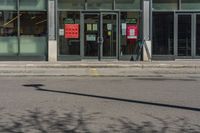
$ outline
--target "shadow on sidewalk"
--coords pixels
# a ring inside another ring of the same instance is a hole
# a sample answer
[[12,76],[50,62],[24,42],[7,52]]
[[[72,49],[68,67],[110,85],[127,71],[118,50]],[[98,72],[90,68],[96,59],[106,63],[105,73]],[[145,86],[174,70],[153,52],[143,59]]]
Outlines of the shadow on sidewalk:
[[41,84],[26,84],[22,86],[28,87],[32,87],[36,89],[38,91],[50,92],[55,93],[66,94],[80,96],[95,98],[111,100],[125,102],[141,104],[153,106],[165,107],[170,108],[180,109],[194,111],[200,112],[200,108],[197,108],[185,106],[174,105],[168,104],[159,103],[143,101],[137,100],[127,99],[121,98],[111,97],[96,95],[88,94],[73,92],[64,91],[54,90],[45,89],[41,88],[45,85]]

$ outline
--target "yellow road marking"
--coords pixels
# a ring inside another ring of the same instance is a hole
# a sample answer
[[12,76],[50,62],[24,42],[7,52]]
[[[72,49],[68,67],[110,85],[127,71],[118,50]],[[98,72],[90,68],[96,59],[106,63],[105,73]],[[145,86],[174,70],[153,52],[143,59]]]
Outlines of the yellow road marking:
[[99,76],[99,74],[97,70],[98,69],[93,68],[91,69],[90,70],[90,75],[95,76]]

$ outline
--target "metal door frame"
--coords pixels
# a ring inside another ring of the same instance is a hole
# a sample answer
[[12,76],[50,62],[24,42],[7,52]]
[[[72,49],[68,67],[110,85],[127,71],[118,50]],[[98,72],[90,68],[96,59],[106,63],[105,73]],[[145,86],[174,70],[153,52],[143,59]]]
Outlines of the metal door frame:
[[[97,11],[93,12],[81,12],[80,19],[81,28],[80,30],[81,34],[80,32],[81,37],[80,40],[81,44],[80,48],[81,58],[84,59],[99,59],[97,60],[106,59],[116,59],[118,58],[119,44],[119,24],[118,19],[119,21],[119,17],[118,13],[114,12],[106,12]],[[95,15],[99,16],[99,23],[98,23],[99,25],[98,29],[100,33],[99,32],[100,41],[101,39],[99,46],[100,44],[100,48],[98,45],[98,51],[100,52],[98,56],[93,56],[95,57],[89,56],[85,56],[85,50],[84,52],[85,44],[84,45],[85,39],[84,41],[85,37],[84,33],[85,27],[85,23],[84,16],[87,15]],[[107,57],[103,56],[103,39],[102,41],[103,35],[103,15],[106,15],[104,14],[109,14],[116,15],[116,56]]]
[[[196,13],[177,13],[179,12],[175,13],[174,22],[174,54],[176,59],[186,59],[195,58],[196,56]],[[191,17],[191,56],[178,56],[178,16],[180,15],[190,15]]]

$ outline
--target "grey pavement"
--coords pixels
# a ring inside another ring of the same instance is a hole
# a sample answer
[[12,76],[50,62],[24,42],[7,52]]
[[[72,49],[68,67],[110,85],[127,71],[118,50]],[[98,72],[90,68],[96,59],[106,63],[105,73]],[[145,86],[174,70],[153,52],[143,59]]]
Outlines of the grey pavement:
[[157,78],[153,79],[150,77],[146,78],[139,77],[0,77],[0,132],[3,133],[200,133],[200,91],[199,87],[200,83],[200,78],[192,78],[184,75],[182,78],[175,78],[171,75],[173,77],[165,78]]
[[25,62],[19,61],[18,63],[17,61],[11,62],[0,62],[0,76],[126,76],[126,77],[130,76],[134,77],[135,76],[154,76],[158,77],[164,74],[166,76],[173,74],[181,75],[182,74],[190,74],[195,75],[193,74],[199,75],[200,73],[200,60],[187,60],[165,61],[156,61],[148,62],[114,61],[110,60],[106,61],[86,60],[82,61],[75,61],[57,62],[53,63],[47,62],[29,62],[31,61]]

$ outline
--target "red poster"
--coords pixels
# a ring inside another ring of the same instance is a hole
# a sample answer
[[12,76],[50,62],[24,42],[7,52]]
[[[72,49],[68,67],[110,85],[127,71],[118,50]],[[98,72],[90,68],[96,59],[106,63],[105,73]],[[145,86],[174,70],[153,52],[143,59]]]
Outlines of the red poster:
[[75,38],[75,39],[79,38],[79,24],[65,24],[65,38]]
[[136,25],[131,24],[133,25],[127,25],[127,32],[126,30],[127,39],[132,40],[136,40],[138,37],[138,26]]

